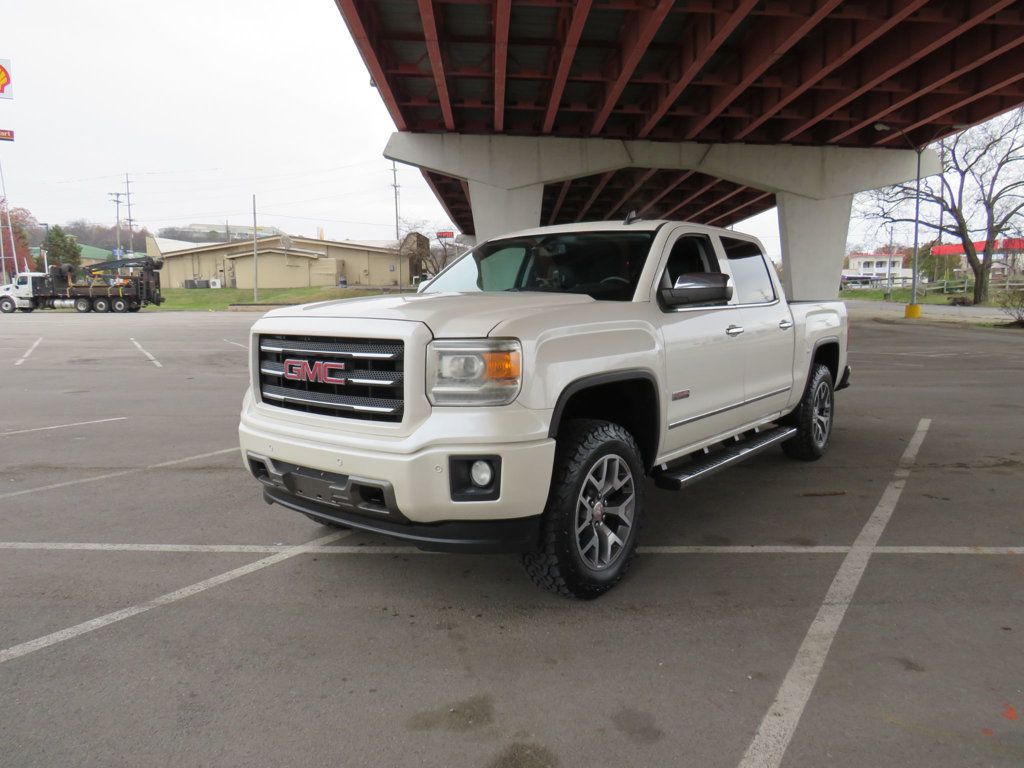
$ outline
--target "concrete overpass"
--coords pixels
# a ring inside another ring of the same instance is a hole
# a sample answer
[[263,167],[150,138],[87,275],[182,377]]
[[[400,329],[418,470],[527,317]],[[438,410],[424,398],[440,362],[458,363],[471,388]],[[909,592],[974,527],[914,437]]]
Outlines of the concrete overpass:
[[[836,294],[853,193],[913,178],[917,157],[913,149],[1024,103],[1024,0],[516,0],[335,0],[398,130],[384,150],[387,157],[419,167],[455,224],[480,238],[539,224],[620,218],[633,208],[646,218],[675,218],[725,226],[778,205],[788,291],[795,298],[822,298]],[[939,159],[925,151],[924,173],[936,173]]]

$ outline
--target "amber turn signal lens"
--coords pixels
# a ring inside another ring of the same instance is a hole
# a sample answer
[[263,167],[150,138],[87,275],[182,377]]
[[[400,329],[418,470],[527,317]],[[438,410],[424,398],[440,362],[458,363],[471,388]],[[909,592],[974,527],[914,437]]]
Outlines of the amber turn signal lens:
[[495,352],[483,352],[482,356],[486,366],[486,380],[514,380],[519,378],[521,374],[521,366],[520,353],[516,351],[499,351]]

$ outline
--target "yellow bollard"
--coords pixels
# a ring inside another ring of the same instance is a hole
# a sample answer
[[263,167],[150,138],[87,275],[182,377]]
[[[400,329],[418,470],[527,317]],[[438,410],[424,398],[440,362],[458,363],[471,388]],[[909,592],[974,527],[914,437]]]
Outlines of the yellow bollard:
[[921,317],[921,306],[918,304],[908,304],[905,308],[905,319],[916,319]]

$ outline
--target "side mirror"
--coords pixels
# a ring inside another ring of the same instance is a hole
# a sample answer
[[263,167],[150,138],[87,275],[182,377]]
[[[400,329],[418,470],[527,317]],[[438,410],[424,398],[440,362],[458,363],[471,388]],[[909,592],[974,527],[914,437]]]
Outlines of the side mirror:
[[662,288],[659,292],[662,303],[669,307],[678,307],[727,302],[732,298],[733,290],[729,276],[721,273],[686,273],[680,275],[672,288]]

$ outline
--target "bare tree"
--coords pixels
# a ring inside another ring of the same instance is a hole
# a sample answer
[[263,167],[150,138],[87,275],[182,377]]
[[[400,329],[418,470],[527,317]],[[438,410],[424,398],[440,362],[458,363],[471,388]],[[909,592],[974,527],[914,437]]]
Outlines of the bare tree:
[[[919,226],[957,238],[962,243],[966,257],[975,277],[973,301],[977,304],[987,301],[989,294],[989,281],[997,240],[1018,228],[1024,212],[1024,107],[944,140],[939,146],[943,170],[941,174],[921,181],[922,212]],[[857,202],[860,216],[887,224],[912,224],[915,186],[911,183],[886,188],[868,193]],[[975,245],[976,240],[985,241],[980,251]]]

